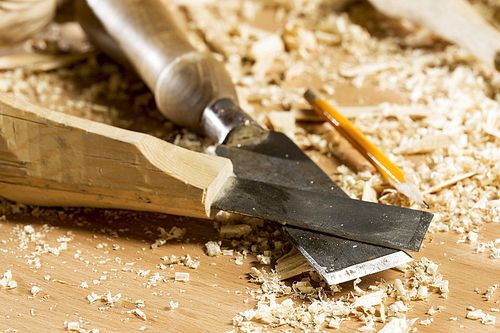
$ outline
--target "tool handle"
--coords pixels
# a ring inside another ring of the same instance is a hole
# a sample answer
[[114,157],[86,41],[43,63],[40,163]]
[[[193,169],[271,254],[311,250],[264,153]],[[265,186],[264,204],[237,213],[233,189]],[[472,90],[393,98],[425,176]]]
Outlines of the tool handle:
[[177,124],[199,130],[202,113],[206,107],[216,100],[227,98],[237,103],[237,96],[232,82],[223,65],[207,52],[203,53],[198,51],[190,44],[185,35],[163,3],[157,0],[79,0],[75,2],[79,20],[83,28],[100,48],[123,63],[129,62],[153,92],[159,109],[169,119]]
[[407,19],[421,26],[429,28],[438,36],[448,41],[458,44],[470,52],[475,57],[493,68],[500,69],[500,32],[486,21],[467,1],[461,0],[421,0],[417,1],[411,0],[369,0],[376,9],[385,14],[392,17]]
[[149,135],[134,132],[48,110],[0,93],[0,196],[27,204],[46,206],[78,206],[151,211],[203,218],[210,218],[212,201],[228,177],[232,175],[232,163],[227,159],[198,153],[173,145]]

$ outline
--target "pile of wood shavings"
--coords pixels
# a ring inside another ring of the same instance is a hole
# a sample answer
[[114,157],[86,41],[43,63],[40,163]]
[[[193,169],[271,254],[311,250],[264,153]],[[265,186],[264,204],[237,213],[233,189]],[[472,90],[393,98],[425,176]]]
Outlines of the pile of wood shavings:
[[220,240],[216,241],[211,241],[205,244],[207,255],[211,256],[226,255],[235,255],[236,259],[235,263],[238,264],[243,260],[247,258],[248,253],[254,255],[261,264],[267,266],[274,264],[276,260],[280,258],[291,250],[292,246],[288,241],[279,231],[273,223],[256,218],[246,217],[221,211],[215,216],[215,225],[220,233]]
[[[383,104],[379,113],[360,115],[354,124],[385,152],[395,152],[387,155],[420,187],[435,216],[429,232],[453,231],[466,234],[480,230],[483,222],[500,222],[500,207],[498,182],[500,178],[500,120],[499,74],[491,71],[476,61],[466,52],[455,46],[431,53],[411,48],[404,49],[400,45],[409,45],[418,32],[411,33],[403,39],[397,38],[374,39],[362,28],[354,24],[343,14],[330,13],[327,17],[316,16],[316,23],[301,17],[302,9],[318,6],[319,2],[309,1],[297,6],[297,2],[280,1],[273,4],[288,14],[289,21],[282,36],[288,53],[275,59],[276,63],[289,61],[294,64],[282,73],[282,81],[276,85],[261,85],[251,71],[236,67],[230,53],[224,55],[237,84],[238,91],[246,108],[252,110],[246,103],[259,103],[265,107],[272,105],[288,110],[300,106],[302,89],[287,88],[286,81],[294,78],[294,72],[315,74],[325,83],[347,80],[360,89],[367,81],[382,90],[390,90],[405,94],[413,107],[432,111],[413,116],[397,113],[398,105]],[[357,172],[341,166],[338,176],[341,186],[351,197],[361,199],[369,188],[375,193],[371,201],[417,208],[416,206],[387,185],[379,176],[368,171]],[[325,154],[335,153],[330,141],[339,140],[328,131],[305,134],[299,126],[285,129],[301,147],[316,149]],[[253,330],[245,319],[259,319],[271,325],[283,324],[283,318],[273,318],[270,304],[277,306],[272,296],[265,296],[256,317],[252,311],[236,318],[235,322],[244,332]],[[350,63],[337,70],[331,70],[332,52],[323,45],[340,45],[350,57]],[[431,284],[446,296],[448,290],[448,282],[440,278]],[[410,291],[411,297],[426,298],[427,286]],[[477,248],[479,252],[486,247],[492,248],[492,258],[498,252],[496,240]],[[322,55],[307,65],[304,61],[311,51],[320,51]],[[278,129],[281,124],[255,114],[258,120]],[[409,155],[419,155],[419,163],[408,159]],[[432,42],[432,35],[428,34],[427,44]],[[219,11],[225,5],[213,5]]]
[[[262,283],[261,289],[252,295],[259,301],[256,308],[245,311],[234,317],[233,324],[243,332],[259,332],[263,327],[257,323],[270,327],[276,327],[286,325],[304,330],[318,331],[325,328],[339,328],[342,322],[346,320],[357,320],[364,325],[357,329],[363,331],[372,331],[376,322],[387,323],[381,332],[407,332],[417,319],[407,320],[406,314],[412,306],[411,302],[417,300],[427,300],[429,296],[429,291],[437,293],[446,298],[448,291],[448,281],[444,280],[441,275],[437,273],[437,265],[423,257],[422,260],[407,266],[405,270],[406,274],[413,275],[403,283],[399,278],[395,280],[394,284],[383,282],[368,287],[369,290],[362,290],[358,285],[362,280],[354,280],[354,291],[345,296],[335,299],[334,293],[340,290],[338,286],[327,287],[324,283],[320,283],[318,287],[314,287],[309,279],[297,281],[290,287],[285,285],[274,272],[259,271],[255,267],[251,273],[256,283]],[[431,309],[429,315],[436,314],[437,310]],[[288,296],[279,303],[278,298]]]
[[[484,222],[498,222],[500,211],[499,191],[500,165],[499,75],[484,68],[461,49],[451,46],[431,53],[420,49],[404,48],[418,32],[412,33],[402,40],[397,38],[374,39],[365,29],[351,22],[346,14],[330,12],[325,16],[318,10],[324,2],[317,0],[289,1],[277,0],[264,3],[276,8],[276,18],[286,22],[283,32],[271,33],[255,29],[234,18],[250,20],[259,8],[246,3],[223,1],[211,4],[209,10],[217,17],[227,17],[222,31],[229,37],[213,41],[212,49],[218,52],[235,81],[242,106],[263,124],[276,128],[281,124],[272,122],[267,113],[254,112],[254,106],[268,110],[292,110],[306,106],[302,97],[305,88],[295,88],[291,82],[303,74],[313,74],[323,82],[323,90],[335,98],[335,90],[330,87],[336,82],[351,82],[354,87],[363,88],[367,83],[374,84],[381,90],[390,90],[407,95],[412,106],[432,111],[419,116],[401,115],[396,105],[381,105],[379,113],[361,115],[354,121],[384,152],[394,152],[389,155],[420,187],[436,215],[430,232],[455,231],[469,237],[471,231],[478,232]],[[248,310],[234,320],[242,331],[259,331],[251,320],[263,321],[271,326],[283,324],[306,329],[323,325],[339,326],[342,320],[359,318],[368,331],[385,316],[395,318],[385,327],[407,331],[416,320],[403,318],[410,301],[427,297],[430,288],[444,296],[448,291],[447,283],[439,276],[426,271],[432,266],[423,260],[409,267],[416,276],[405,282],[375,286],[371,293],[361,295],[365,291],[355,289],[360,295],[351,295],[337,301],[327,298],[310,281],[300,281],[294,286],[286,287],[271,273],[257,274],[255,278],[264,282],[257,309]],[[62,70],[49,73],[28,73],[21,70],[1,73],[0,90],[64,112],[77,108],[87,118],[108,122],[110,118],[102,116],[105,110],[115,117],[116,108],[98,104],[99,95],[106,90],[117,103],[121,100],[141,109],[153,99],[149,91],[131,100],[123,93],[129,89],[144,89],[132,79],[125,78],[115,65],[101,67],[94,58],[75,67],[75,71]],[[359,172],[341,166],[338,171],[339,183],[351,197],[360,198],[370,188],[375,192],[374,200],[383,203],[413,207],[412,203],[388,186],[379,176],[368,171]],[[268,258],[277,258],[286,241],[278,246],[271,242],[269,231],[265,234],[252,233],[241,239],[226,240],[242,257],[252,250],[260,253],[263,263],[269,263]],[[339,138],[326,127],[308,133],[300,126],[293,126],[288,132],[300,146],[328,155],[336,153],[334,145]],[[90,86],[83,95],[69,100],[68,105],[57,105],[60,92],[74,89],[61,84],[60,77],[73,76],[91,77],[104,69],[107,78]],[[265,45],[266,40],[282,40],[285,52],[266,55],[273,59],[270,65],[258,59],[259,52],[251,45]],[[201,138],[185,130],[175,137],[174,142],[197,150],[204,149]],[[491,258],[499,258],[498,240],[478,243],[477,254],[491,248]],[[349,63],[333,70],[336,54],[330,46],[340,47],[348,56]],[[357,310],[352,304],[359,304],[374,293],[381,301]],[[196,28],[210,45],[210,39],[206,34],[208,28],[200,24]],[[407,157],[417,154],[424,160],[417,163]],[[280,303],[276,301],[278,295],[294,297]],[[310,297],[314,300],[310,304],[295,301]],[[127,128],[132,125],[116,117],[117,122]],[[383,305],[391,297],[396,297],[397,301],[387,306]],[[293,318],[291,309],[297,309],[297,318]],[[163,131],[155,131],[155,135],[164,137]],[[166,121],[165,131],[171,129]],[[229,44],[215,45],[221,41]],[[188,4],[188,11],[195,12]],[[476,313],[472,317],[483,318]]]

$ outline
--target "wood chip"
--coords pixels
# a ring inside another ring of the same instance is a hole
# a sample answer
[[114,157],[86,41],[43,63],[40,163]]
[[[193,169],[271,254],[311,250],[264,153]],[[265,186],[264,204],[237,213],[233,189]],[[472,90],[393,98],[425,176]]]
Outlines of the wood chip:
[[422,192],[422,195],[425,195],[433,193],[438,191],[442,189],[455,184],[460,181],[471,177],[477,174],[477,171],[473,171],[465,174],[458,175],[448,180],[430,188]]
[[275,268],[278,275],[281,280],[285,280],[292,277],[308,272],[313,271],[313,269],[307,261],[299,251],[294,248],[294,249],[287,254],[278,259]]
[[444,134],[436,134],[434,135],[430,135],[423,138],[410,144],[405,145],[394,149],[394,153],[399,154],[418,154],[429,153],[434,151],[440,148],[447,148],[456,143],[456,138],[450,135]]
[[253,43],[250,49],[249,55],[255,59],[255,62],[252,67],[252,71],[256,78],[263,78],[267,73],[270,69],[277,57],[279,57],[284,51],[284,44],[282,38],[277,34],[268,34],[270,35],[261,38],[257,41]]
[[181,272],[176,272],[175,275],[175,281],[184,282],[188,282],[189,280],[189,273]]
[[135,315],[139,318],[145,321],[147,320],[146,314],[141,310],[139,309],[135,309],[133,310],[132,310],[128,313],[131,313]]
[[285,111],[271,111],[267,116],[275,131],[283,133],[287,135],[288,137],[293,138],[295,137],[294,133],[296,128],[295,123],[295,116],[293,113]]
[[203,6],[195,5],[188,5],[186,8],[189,19],[194,22],[199,31],[202,33],[207,44],[216,52],[223,55],[227,59],[233,54],[238,54],[238,47],[233,44],[229,36],[229,30],[232,28],[223,20],[217,19],[212,13]]

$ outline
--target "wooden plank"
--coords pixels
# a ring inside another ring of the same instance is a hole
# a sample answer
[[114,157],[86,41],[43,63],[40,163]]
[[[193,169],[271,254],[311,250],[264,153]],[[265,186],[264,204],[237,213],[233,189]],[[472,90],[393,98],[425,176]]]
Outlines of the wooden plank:
[[80,206],[144,210],[207,218],[211,215],[211,203],[226,180],[233,173],[230,160],[198,153],[173,145],[148,135],[134,132],[44,109],[27,102],[0,94],[0,123],[2,129],[0,139],[1,173],[0,194],[9,199],[29,204],[41,205]]

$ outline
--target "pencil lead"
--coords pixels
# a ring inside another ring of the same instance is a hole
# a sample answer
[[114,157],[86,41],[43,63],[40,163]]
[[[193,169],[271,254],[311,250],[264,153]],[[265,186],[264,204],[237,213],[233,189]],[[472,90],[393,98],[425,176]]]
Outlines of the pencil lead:
[[403,172],[395,165],[372,143],[358,129],[336,110],[318,93],[312,89],[308,89],[304,94],[305,99],[313,106],[313,110],[318,114],[323,117],[348,141],[377,169],[388,182],[400,192],[412,200],[422,205],[426,208],[430,207],[424,200],[417,186],[408,179]]

